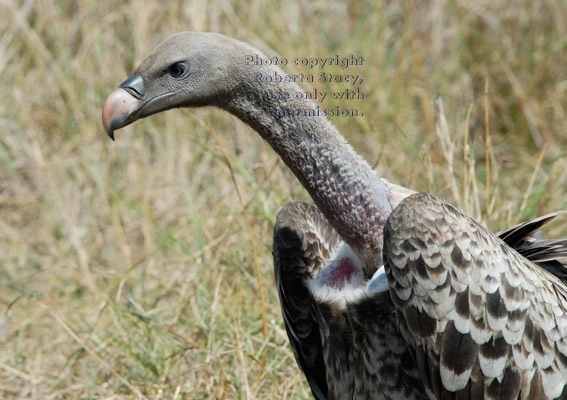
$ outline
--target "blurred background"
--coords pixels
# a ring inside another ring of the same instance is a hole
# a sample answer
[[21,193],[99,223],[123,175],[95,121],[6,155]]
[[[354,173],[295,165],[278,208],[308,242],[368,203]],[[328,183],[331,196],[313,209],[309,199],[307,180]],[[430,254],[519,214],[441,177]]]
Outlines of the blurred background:
[[[365,116],[331,120],[386,180],[443,197],[496,231],[522,220],[567,207],[567,0],[519,1],[269,1],[98,1],[0,0],[0,334],[0,399],[306,399],[312,396],[295,362],[282,323],[272,272],[271,235],[277,211],[290,199],[309,199],[302,187],[257,134],[233,117],[216,109],[174,110],[138,122],[117,132],[116,143],[106,137],[99,118],[105,97],[129,75],[152,48],[175,31],[190,30],[221,32],[252,44],[269,56],[294,57],[364,56],[365,64],[355,71],[362,76],[365,99],[324,104],[359,109]],[[313,82],[303,88],[341,91],[349,84]],[[545,232],[551,238],[567,234],[565,217]],[[285,72],[311,74],[310,69],[288,65]],[[325,68],[326,73],[349,73],[354,70]],[[259,262],[263,289],[256,278],[255,261]],[[262,304],[266,311],[266,331],[262,319]]]

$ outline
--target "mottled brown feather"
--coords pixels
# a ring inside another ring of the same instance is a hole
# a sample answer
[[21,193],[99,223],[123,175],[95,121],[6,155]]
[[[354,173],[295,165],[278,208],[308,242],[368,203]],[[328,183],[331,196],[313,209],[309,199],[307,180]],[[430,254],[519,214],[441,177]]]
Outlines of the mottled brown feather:
[[274,271],[276,283],[286,330],[297,362],[307,379],[316,399],[327,399],[328,392],[326,371],[319,326],[312,314],[314,305],[305,281],[317,273],[330,253],[340,242],[338,235],[323,218],[315,206],[302,202],[290,202],[279,213],[275,224],[273,244]]
[[[566,398],[567,368],[567,288],[564,282],[520,254],[525,249],[541,248],[542,238],[529,239],[535,231],[555,217],[547,217],[512,228],[503,237],[513,245],[520,246],[520,252],[515,251],[501,239],[447,203],[431,195],[418,193],[405,199],[392,213],[385,228],[384,258],[392,297],[402,334],[415,351],[420,373],[430,398],[458,398],[523,399]],[[422,281],[431,268],[447,270],[450,287],[431,286],[431,281]],[[554,241],[560,244],[543,258],[561,258],[565,252],[564,242]],[[408,246],[408,243],[426,243],[428,246]],[[455,306],[447,311],[447,304]]]
[[400,399],[426,399],[412,354],[397,327],[395,314],[388,292],[382,292],[372,296],[360,296],[341,300],[316,298],[308,286],[308,281],[314,278],[329,261],[332,253],[342,241],[315,206],[300,202],[293,202],[286,205],[278,215],[274,232],[274,271],[286,329],[298,364],[306,376],[316,399],[373,399],[377,398]]

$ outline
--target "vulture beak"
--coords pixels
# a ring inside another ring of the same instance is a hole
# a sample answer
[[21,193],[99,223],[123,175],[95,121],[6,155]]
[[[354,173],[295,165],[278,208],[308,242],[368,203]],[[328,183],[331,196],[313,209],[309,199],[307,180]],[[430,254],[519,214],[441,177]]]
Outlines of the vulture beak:
[[143,80],[140,74],[136,73],[127,79],[114,91],[108,96],[104,104],[102,112],[102,122],[107,135],[114,141],[114,130],[121,128],[133,122],[139,118],[138,111],[145,105],[145,89]]

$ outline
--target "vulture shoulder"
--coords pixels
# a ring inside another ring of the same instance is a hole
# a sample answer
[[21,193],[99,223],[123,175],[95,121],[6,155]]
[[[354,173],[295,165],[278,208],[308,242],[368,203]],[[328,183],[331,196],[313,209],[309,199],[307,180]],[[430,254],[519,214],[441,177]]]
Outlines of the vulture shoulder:
[[[420,375],[430,398],[497,399],[567,398],[567,287],[563,281],[521,255],[521,251],[536,262],[559,257],[566,248],[538,237],[537,231],[547,217],[514,227],[502,233],[505,240],[519,250],[514,250],[501,239],[447,203],[431,195],[419,193],[404,200],[391,214],[385,227],[384,257],[390,292],[401,333],[413,348]],[[534,257],[534,253],[545,254],[544,248],[551,249],[552,257]]]

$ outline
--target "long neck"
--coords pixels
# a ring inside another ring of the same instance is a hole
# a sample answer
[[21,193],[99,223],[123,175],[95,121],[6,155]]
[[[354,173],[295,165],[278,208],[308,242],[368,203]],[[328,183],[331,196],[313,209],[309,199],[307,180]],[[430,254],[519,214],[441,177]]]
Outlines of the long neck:
[[[229,101],[221,106],[248,124],[260,134],[280,156],[285,163],[294,173],[311,196],[318,207],[341,236],[364,261],[366,274],[372,274],[381,262],[382,255],[383,227],[392,209],[390,192],[384,183],[374,172],[363,158],[347,143],[345,139],[325,117],[317,114],[317,106],[311,101],[295,94],[304,92],[297,84],[288,82],[263,83],[248,79],[243,79],[244,83]],[[258,72],[269,75],[274,71],[284,75],[279,69],[263,67],[247,72],[253,74]],[[288,98],[277,100],[267,95],[269,91],[289,94]]]

